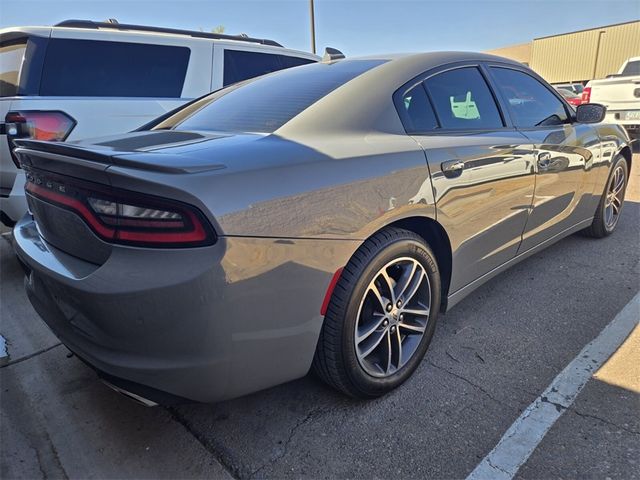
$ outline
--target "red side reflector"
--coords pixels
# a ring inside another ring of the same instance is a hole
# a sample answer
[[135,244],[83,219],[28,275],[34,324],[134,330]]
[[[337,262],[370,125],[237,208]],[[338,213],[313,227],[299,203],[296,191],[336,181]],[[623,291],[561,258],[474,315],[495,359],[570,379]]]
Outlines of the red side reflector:
[[336,285],[340,278],[343,271],[344,267],[341,267],[335,272],[327,289],[322,306],[320,311],[321,315],[325,315],[334,290]]

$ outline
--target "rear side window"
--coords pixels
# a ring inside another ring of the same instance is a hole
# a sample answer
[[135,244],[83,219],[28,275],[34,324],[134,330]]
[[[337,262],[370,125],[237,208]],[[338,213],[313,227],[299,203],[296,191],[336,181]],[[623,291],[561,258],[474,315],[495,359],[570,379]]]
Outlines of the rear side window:
[[503,124],[498,108],[491,92],[480,71],[475,67],[465,67],[437,74],[427,79],[425,85],[429,93],[442,128],[449,129],[490,129],[501,128]]
[[499,88],[508,104],[515,127],[528,128],[542,126],[559,125],[568,122],[568,116],[563,104],[553,93],[540,82],[526,73],[507,68],[491,67],[493,73]]
[[25,38],[23,41],[7,43],[0,45],[0,97],[14,96],[18,94],[19,80],[19,76],[26,50],[27,41]]
[[433,109],[422,84],[418,84],[403,96],[400,108],[404,109],[405,127],[408,133],[418,133],[433,130],[438,128],[438,123]]
[[51,39],[48,46],[43,68],[40,92],[41,96],[87,96],[110,97],[146,97],[179,98],[181,95],[190,55],[190,49],[186,47],[117,42],[65,39]]
[[218,91],[185,107],[154,127],[154,129],[165,129],[174,128],[178,130],[233,132],[254,132],[269,133],[273,132],[330,92],[367,71],[385,62],[381,60],[342,60],[334,63],[315,63],[298,68],[288,69],[263,77],[250,80]]
[[640,75],[640,60],[637,60],[633,61],[629,61],[626,65],[621,75],[624,76],[631,76]]
[[223,81],[225,86],[286,68],[314,62],[311,60],[275,54],[228,49],[224,51],[224,74]]

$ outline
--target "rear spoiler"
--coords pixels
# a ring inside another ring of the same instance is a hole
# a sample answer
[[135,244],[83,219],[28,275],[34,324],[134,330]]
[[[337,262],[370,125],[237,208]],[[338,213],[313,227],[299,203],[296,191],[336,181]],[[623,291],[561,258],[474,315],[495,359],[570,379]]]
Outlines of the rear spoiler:
[[46,153],[58,155],[62,155],[80,159],[87,160],[107,165],[112,164],[112,159],[111,155],[91,149],[84,148],[80,146],[62,142],[55,142],[27,139],[15,139],[14,142],[17,146],[16,153],[26,152],[25,151]]
[[[171,160],[169,156],[153,157],[154,161],[149,160],[151,154],[147,153],[116,151],[106,148],[101,148],[96,145],[91,145],[87,148],[62,142],[53,142],[21,139],[14,142],[18,145],[15,151],[23,167],[33,167],[73,176],[78,176],[77,168],[87,171],[103,172],[110,166],[114,166],[165,173],[190,173],[195,170],[188,166],[182,167],[171,165],[163,164],[158,160]],[[67,171],[69,167],[72,171]]]

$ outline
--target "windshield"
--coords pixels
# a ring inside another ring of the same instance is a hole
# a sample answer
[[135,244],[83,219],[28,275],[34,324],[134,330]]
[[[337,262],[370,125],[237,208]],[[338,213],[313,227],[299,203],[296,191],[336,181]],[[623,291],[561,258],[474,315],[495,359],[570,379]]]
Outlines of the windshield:
[[343,60],[331,63],[316,63],[284,70],[226,88],[190,104],[154,127],[154,129],[170,129],[199,131],[272,133],[314,103],[335,89],[367,71],[383,63],[385,60]]

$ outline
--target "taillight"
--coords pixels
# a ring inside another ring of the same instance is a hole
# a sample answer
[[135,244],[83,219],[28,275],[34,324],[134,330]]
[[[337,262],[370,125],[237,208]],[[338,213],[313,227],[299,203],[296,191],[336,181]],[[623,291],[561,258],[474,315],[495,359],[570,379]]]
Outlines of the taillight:
[[8,113],[5,118],[6,127],[5,128],[13,160],[17,167],[20,168],[19,163],[13,152],[15,145],[12,141],[19,138],[27,138],[46,141],[64,141],[72,131],[76,124],[75,120],[63,112],[57,111],[13,111]]
[[135,192],[114,189],[93,183],[27,169],[25,190],[33,197],[71,211],[80,216],[96,235],[106,242],[139,246],[168,247],[191,247],[215,244],[216,236],[210,224],[198,209],[184,203]]
[[591,87],[585,87],[583,90],[581,99],[582,103],[590,103]]

